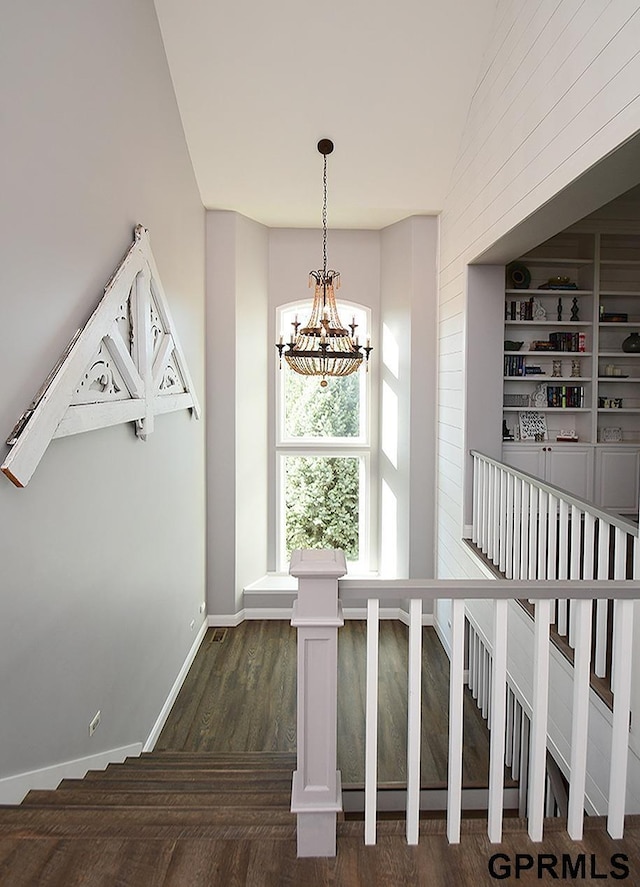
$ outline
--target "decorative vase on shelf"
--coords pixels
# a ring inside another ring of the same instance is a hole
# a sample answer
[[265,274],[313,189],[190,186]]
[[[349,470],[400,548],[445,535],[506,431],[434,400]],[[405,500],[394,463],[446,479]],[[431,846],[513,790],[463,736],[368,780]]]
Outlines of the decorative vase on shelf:
[[634,332],[629,335],[622,343],[622,350],[627,353],[640,353],[640,334]]

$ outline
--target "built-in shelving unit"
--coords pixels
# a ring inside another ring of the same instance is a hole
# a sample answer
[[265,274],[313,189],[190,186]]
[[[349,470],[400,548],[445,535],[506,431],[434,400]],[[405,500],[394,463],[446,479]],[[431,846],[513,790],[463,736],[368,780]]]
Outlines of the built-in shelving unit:
[[[640,231],[616,232],[580,230],[579,225],[555,237],[515,261],[525,268],[523,286],[514,286],[510,266],[506,266],[503,399],[503,455],[506,462],[556,483],[563,471],[569,468],[566,482],[559,485],[620,511],[637,511],[640,474],[640,353],[623,351],[623,340],[640,330]],[[531,440],[531,431],[520,419],[521,412],[539,412],[547,430]]]

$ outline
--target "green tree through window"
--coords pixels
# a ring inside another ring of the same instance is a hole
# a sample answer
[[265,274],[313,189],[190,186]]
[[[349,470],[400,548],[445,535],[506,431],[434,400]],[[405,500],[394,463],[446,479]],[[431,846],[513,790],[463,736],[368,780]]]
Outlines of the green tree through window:
[[[360,458],[352,456],[290,455],[285,458],[285,542],[287,559],[294,548],[342,548],[348,560],[358,560],[359,549]],[[285,436],[292,438],[357,438],[360,433],[360,381],[357,373],[343,378],[331,378],[326,388],[321,388],[317,378],[302,376],[288,370],[285,382]]]

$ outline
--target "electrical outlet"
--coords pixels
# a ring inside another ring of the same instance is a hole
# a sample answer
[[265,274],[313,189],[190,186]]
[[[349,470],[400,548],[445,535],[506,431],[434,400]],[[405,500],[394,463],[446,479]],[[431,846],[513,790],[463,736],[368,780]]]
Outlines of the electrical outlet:
[[101,713],[99,709],[96,714],[89,724],[89,736],[92,736],[95,732],[100,723],[101,717]]
[[199,609],[199,613],[202,614],[205,612],[205,602],[202,602],[200,605]]
[[192,629],[192,632],[195,626],[195,620],[191,620],[190,627],[191,631]]

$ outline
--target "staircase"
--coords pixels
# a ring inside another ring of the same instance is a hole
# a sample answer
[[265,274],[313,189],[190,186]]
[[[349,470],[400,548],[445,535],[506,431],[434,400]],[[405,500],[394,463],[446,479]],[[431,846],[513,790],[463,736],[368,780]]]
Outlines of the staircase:
[[196,838],[292,839],[296,832],[295,816],[290,812],[292,771],[295,767],[296,755],[276,752],[207,754],[188,752],[161,751],[143,754],[138,758],[129,758],[119,764],[111,764],[103,771],[89,771],[83,779],[64,779],[56,790],[30,791],[20,805],[0,807],[0,837],[39,838],[108,838],[147,839]]

